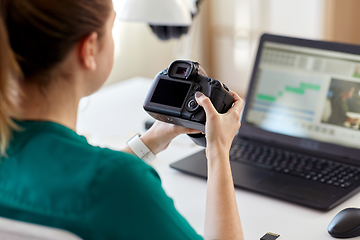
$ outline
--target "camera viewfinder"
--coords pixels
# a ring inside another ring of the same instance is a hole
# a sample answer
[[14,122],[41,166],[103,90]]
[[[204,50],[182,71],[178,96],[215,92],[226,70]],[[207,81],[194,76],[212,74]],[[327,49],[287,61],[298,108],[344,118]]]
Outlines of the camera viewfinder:
[[185,75],[187,70],[187,68],[182,67],[178,67],[177,72],[176,70],[176,74]]

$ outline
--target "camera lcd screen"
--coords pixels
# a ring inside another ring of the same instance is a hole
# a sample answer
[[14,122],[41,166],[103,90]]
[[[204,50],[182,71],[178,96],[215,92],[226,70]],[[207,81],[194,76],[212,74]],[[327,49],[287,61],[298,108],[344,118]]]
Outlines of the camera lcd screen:
[[152,97],[151,102],[170,106],[180,108],[185,100],[186,97],[190,87],[191,87],[191,84],[184,83],[182,82],[172,81],[161,79],[160,79]]

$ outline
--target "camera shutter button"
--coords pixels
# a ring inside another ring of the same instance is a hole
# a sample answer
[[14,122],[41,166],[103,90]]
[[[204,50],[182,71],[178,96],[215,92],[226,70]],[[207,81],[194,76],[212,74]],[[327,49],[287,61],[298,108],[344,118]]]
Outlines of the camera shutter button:
[[223,83],[223,87],[228,91],[230,91],[228,87],[224,84]]
[[216,80],[212,81],[215,83],[212,83],[216,85],[214,86],[220,86],[220,82]]

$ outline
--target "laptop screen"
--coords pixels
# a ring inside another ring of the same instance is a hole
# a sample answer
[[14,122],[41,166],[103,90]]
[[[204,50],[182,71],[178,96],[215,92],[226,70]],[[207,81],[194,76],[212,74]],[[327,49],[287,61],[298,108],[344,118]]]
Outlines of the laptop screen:
[[272,42],[265,42],[263,48],[250,101],[249,109],[245,121],[249,124],[267,131],[295,137],[299,137],[360,149],[360,56],[358,55],[291,45]]

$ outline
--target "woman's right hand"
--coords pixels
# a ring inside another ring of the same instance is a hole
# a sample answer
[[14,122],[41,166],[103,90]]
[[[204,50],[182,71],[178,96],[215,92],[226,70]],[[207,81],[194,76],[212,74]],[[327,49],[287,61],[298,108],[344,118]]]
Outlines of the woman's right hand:
[[198,92],[195,94],[198,104],[204,108],[206,114],[206,118],[205,133],[207,144],[207,152],[212,151],[213,148],[224,151],[229,152],[233,140],[237,132],[240,127],[240,116],[244,103],[242,99],[234,92],[230,91],[234,99],[234,103],[232,107],[226,113],[222,114],[218,113],[214,107],[210,99],[200,92]]
[[229,153],[232,142],[240,126],[240,114],[244,104],[240,97],[235,93],[231,92],[234,99],[234,104],[226,113],[222,114],[218,113],[209,98],[201,93],[197,92],[196,97],[197,102],[204,108],[206,115],[205,135],[207,143],[206,153],[208,162],[208,175],[207,186],[206,209],[204,239],[239,239],[243,240],[243,235],[236,201],[229,157]]

